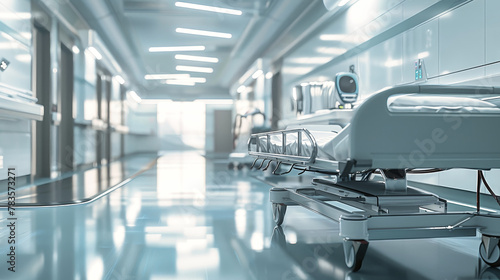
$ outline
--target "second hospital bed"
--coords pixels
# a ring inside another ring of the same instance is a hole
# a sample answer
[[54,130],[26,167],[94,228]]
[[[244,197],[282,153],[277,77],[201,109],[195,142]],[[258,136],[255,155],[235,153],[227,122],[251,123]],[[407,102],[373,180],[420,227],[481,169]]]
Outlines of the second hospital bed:
[[[278,163],[274,173],[283,165],[290,165],[290,171],[294,168],[331,174],[330,176],[314,178],[311,187],[297,188],[272,188],[270,194],[275,224],[281,225],[288,205],[301,205],[340,223],[340,234],[344,239],[345,262],[354,272],[360,268],[370,240],[475,236],[478,229],[481,234],[480,257],[491,266],[500,266],[500,214],[480,211],[479,204],[476,212],[448,212],[447,201],[433,194],[407,186],[406,173],[411,170],[464,168],[479,170],[487,170],[500,167],[500,89],[490,87],[417,85],[387,88],[372,95],[353,111],[350,123],[330,121],[331,125],[295,127],[286,130],[252,135],[248,143],[249,154],[259,160]],[[376,171],[382,175],[383,181],[370,180],[370,175]]]

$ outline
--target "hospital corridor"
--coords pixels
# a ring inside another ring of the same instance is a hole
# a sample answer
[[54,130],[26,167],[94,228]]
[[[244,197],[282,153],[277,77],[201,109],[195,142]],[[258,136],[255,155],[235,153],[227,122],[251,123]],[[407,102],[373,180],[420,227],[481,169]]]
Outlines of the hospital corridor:
[[0,279],[108,280],[245,280],[500,279],[500,185],[500,17],[500,0],[54,0],[1,0],[0,13]]

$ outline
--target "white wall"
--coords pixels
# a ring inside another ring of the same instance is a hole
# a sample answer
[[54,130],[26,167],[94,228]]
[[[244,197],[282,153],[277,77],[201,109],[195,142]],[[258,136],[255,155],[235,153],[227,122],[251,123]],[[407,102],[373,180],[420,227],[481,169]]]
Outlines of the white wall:
[[[435,0],[396,0],[392,1],[380,0],[359,0],[344,13],[334,18],[329,26],[314,38],[300,47],[284,59],[283,70],[284,77],[283,118],[295,118],[289,107],[291,90],[294,85],[303,82],[331,80],[337,72],[348,71],[349,65],[354,64],[359,77],[361,100],[384,87],[414,82],[414,62],[420,54],[428,54],[424,59],[430,83],[437,84],[467,83],[479,85],[500,86],[495,76],[500,76],[500,19],[497,14],[500,9],[500,1],[492,0],[474,0],[443,14],[425,21],[349,57],[333,65],[327,62],[345,52],[355,50],[356,47],[410,17],[418,14],[439,1]],[[476,171],[464,170],[453,170],[433,175],[410,177],[416,180],[469,190],[475,190]],[[487,176],[492,184],[498,183],[495,189],[500,193],[500,172],[487,172]],[[320,34],[336,34],[342,39],[330,41],[319,40]],[[297,58],[309,57],[309,62],[301,64],[297,63]],[[329,50],[331,54],[320,53],[318,49]],[[318,72],[313,69],[323,69]]]
[[129,129],[129,133],[125,135],[125,154],[129,154],[141,152],[157,152],[160,148],[160,142],[158,136],[157,113],[157,105],[144,105],[135,103],[131,100],[126,101],[126,117],[125,124]]
[[[1,46],[0,58],[8,60],[10,63],[8,67],[4,72],[0,71],[0,84],[4,86],[17,88],[21,91],[31,93],[31,24],[30,19],[31,5],[29,0],[6,0],[0,2],[0,10],[4,16],[0,18],[0,45]],[[30,175],[31,171],[31,121],[26,119],[8,118],[0,116],[0,180],[7,179],[7,169],[10,167],[16,167],[16,176]],[[7,97],[10,95],[0,90],[0,96]]]

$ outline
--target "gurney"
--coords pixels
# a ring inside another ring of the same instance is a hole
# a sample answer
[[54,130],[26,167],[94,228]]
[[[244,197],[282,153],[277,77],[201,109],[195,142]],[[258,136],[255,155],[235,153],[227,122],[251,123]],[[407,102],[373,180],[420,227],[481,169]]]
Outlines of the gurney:
[[[328,175],[313,179],[312,186],[297,188],[275,187],[270,190],[274,221],[278,226],[282,224],[288,206],[300,205],[340,223],[340,235],[344,238],[345,264],[354,271],[359,270],[370,241],[379,240],[471,236],[476,236],[477,231],[481,233],[480,256],[490,266],[500,266],[500,215],[495,212],[481,210],[479,203],[475,212],[453,212],[448,210],[448,202],[443,198],[407,185],[407,173],[436,171],[454,168],[464,168],[482,171],[500,167],[500,89],[488,87],[413,85],[388,88],[374,94],[368,98],[352,112],[350,122],[330,120],[330,125],[295,127],[285,130],[251,135],[248,144],[248,153],[255,157],[254,166],[269,167],[271,161],[278,163],[273,173],[278,175],[289,173],[294,169],[317,172]],[[378,172],[383,180],[370,179],[373,172]],[[289,165],[289,171],[278,173],[280,166]]]

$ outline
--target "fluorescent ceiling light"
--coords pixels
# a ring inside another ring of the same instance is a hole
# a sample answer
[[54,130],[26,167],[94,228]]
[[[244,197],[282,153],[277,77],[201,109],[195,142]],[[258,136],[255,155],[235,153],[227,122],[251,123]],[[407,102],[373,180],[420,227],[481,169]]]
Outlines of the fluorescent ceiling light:
[[227,33],[217,32],[200,30],[183,28],[176,28],[176,32],[179,33],[180,33],[205,36],[223,38],[231,38],[232,36],[231,34]]
[[266,79],[271,79],[273,77],[273,73],[271,72],[267,72],[265,76]]
[[197,56],[187,55],[177,54],[176,56],[175,54],[175,59],[181,60],[198,61],[203,62],[218,63],[218,58],[212,57]]
[[256,79],[263,74],[263,71],[259,69],[260,70],[255,71],[253,75],[252,76],[253,79]]
[[190,77],[189,79],[185,79],[185,81],[189,81],[197,83],[206,83],[206,78],[200,77]]
[[121,84],[123,84],[121,85],[125,84],[125,81],[123,77],[119,75],[116,75],[114,78]]
[[343,41],[345,40],[347,36],[343,34],[321,34],[319,38],[323,41]]
[[101,60],[102,58],[102,56],[100,52],[94,47],[88,47],[88,49],[97,60]]
[[246,90],[246,86],[242,85],[237,88],[237,92],[240,93],[244,92]]
[[209,73],[213,73],[213,68],[207,67],[198,67],[188,66],[184,66],[178,65],[180,66],[176,66],[176,70],[179,71],[187,71],[194,72]]
[[196,83],[188,80],[168,80],[164,83],[171,85],[179,85],[190,86],[194,86],[195,84]]
[[242,11],[238,10],[223,8],[222,8],[211,6],[202,5],[189,3],[183,2],[177,2],[176,1],[175,6],[180,7],[194,9],[206,11],[236,15],[242,15]]
[[346,52],[347,50],[343,48],[329,47],[320,47],[315,50],[319,53],[325,54],[340,55]]
[[174,47],[151,47],[149,48],[149,52],[164,52],[183,51],[203,51],[205,50],[205,46],[176,46]]
[[288,62],[298,64],[324,64],[328,62],[333,58],[331,57],[295,57],[297,58],[292,58],[288,60]]
[[341,7],[348,3],[348,2],[352,0],[341,0],[338,4],[339,7]]
[[348,35],[342,34],[321,34],[319,38],[322,41],[336,41],[346,43],[350,43],[357,44],[362,42],[364,40],[360,40],[359,36]]
[[149,74],[144,77],[147,80],[166,79],[186,79],[190,78],[190,75],[188,74]]
[[284,67],[282,71],[286,74],[298,75],[302,75],[308,73],[314,69],[313,67]]
[[141,103],[142,99],[139,96],[135,91],[129,91],[129,95],[132,99],[138,103]]
[[80,50],[75,44],[72,48],[72,52],[75,54],[79,54],[80,52]]
[[[174,81],[184,82],[197,83],[204,83],[206,82],[206,78],[200,77],[189,77],[191,78],[181,79],[174,79]],[[173,81],[171,80],[165,80],[164,83],[167,83],[167,81]]]

